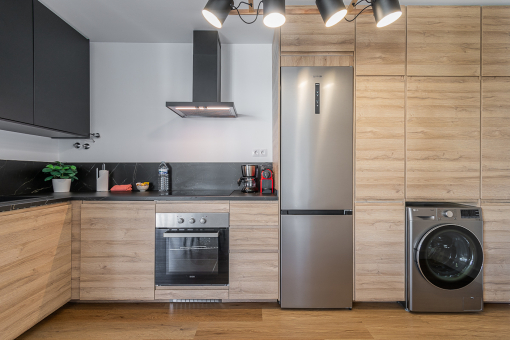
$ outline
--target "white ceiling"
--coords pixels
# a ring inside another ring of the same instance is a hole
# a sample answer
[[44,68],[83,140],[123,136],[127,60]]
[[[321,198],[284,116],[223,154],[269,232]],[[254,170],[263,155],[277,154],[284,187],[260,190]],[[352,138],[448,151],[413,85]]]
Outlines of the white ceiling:
[[[192,30],[215,29],[201,16],[201,11],[208,0],[39,0],[54,12],[89,39],[94,42],[128,42],[151,43],[192,43]],[[272,42],[273,30],[264,26],[260,18],[254,24],[248,25],[244,24],[238,17],[230,16],[220,31],[221,43],[232,44],[268,44]],[[400,0],[400,5],[510,5],[510,0]],[[287,0],[286,5],[314,5],[316,0]],[[249,15],[246,20],[253,19]],[[237,5],[240,0],[234,0]],[[253,1],[258,4],[258,0]]]

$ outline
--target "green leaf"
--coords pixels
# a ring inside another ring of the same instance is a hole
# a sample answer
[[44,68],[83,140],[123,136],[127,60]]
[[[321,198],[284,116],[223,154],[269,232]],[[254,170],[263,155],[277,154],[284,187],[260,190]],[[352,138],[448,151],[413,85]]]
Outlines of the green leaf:
[[53,170],[49,168],[45,168],[41,171],[45,173],[50,172]]
[[50,177],[46,177],[44,180],[44,181],[48,181],[54,178],[52,177],[54,176],[48,176]]
[[54,176],[61,176],[61,173],[57,171],[51,171],[50,174]]
[[65,166],[64,168],[63,166],[63,170],[66,170],[70,168],[69,166]]
[[73,170],[76,170],[77,169],[76,166],[72,165],[74,166],[71,166],[72,171]]
[[64,175],[60,178],[65,179],[69,179],[69,176],[64,176]]
[[52,169],[53,169],[53,165],[51,164],[49,164],[45,167]]
[[60,170],[63,168],[60,166],[54,166],[53,169]]
[[78,180],[79,179],[75,176],[70,176],[74,181],[74,179]]

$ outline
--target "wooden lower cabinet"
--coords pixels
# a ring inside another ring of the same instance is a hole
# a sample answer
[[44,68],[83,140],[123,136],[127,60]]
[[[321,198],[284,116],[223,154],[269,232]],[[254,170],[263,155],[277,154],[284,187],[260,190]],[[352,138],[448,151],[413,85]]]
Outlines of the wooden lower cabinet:
[[155,202],[84,202],[81,208],[81,257],[80,280],[80,300],[154,300],[154,272],[155,250]]
[[71,204],[66,203],[49,206],[39,207],[16,211],[0,213],[0,339],[5,340],[14,339],[66,303],[71,300]]
[[403,301],[405,288],[405,211],[403,202],[386,203],[356,203],[355,210],[355,301]]
[[484,268],[483,272],[484,276],[484,302],[510,302],[510,201],[498,203],[482,202],[482,214],[484,222]]

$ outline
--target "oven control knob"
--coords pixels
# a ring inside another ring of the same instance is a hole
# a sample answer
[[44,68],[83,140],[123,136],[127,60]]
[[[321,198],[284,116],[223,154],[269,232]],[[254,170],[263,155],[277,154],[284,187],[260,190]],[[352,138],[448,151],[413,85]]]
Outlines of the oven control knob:
[[190,218],[189,222],[190,224],[194,224],[195,223],[195,219],[194,218]]
[[448,218],[452,218],[453,216],[454,215],[452,211],[448,210],[444,212],[443,215]]
[[202,224],[205,224],[206,223],[206,219],[202,217],[200,220],[201,225]]
[[184,219],[182,218],[178,218],[177,222],[180,224],[184,223]]

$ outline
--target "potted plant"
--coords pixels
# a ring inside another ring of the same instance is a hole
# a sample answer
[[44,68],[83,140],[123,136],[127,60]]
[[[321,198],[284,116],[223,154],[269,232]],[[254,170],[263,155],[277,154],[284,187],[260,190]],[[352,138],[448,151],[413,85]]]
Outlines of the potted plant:
[[78,172],[76,166],[72,165],[66,165],[58,161],[53,164],[49,164],[41,171],[50,175],[44,179],[47,181],[52,180],[54,192],[69,192],[70,190],[71,182],[78,179],[76,176],[77,172]]

